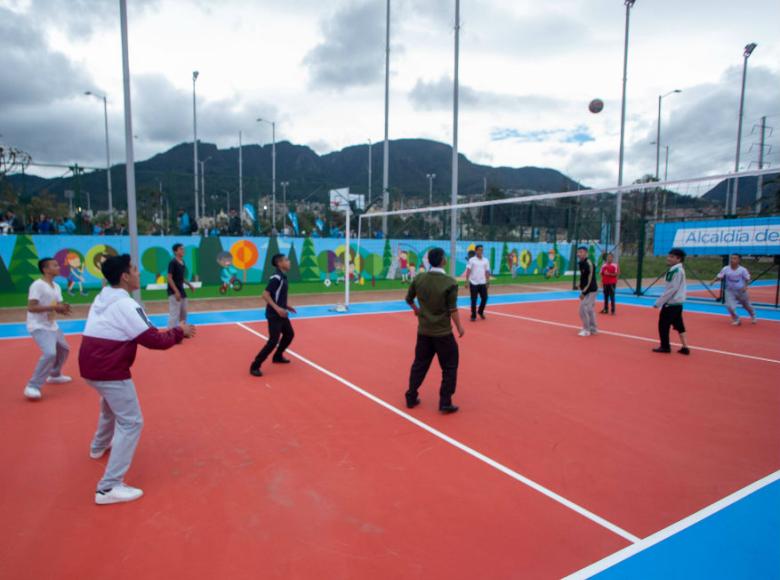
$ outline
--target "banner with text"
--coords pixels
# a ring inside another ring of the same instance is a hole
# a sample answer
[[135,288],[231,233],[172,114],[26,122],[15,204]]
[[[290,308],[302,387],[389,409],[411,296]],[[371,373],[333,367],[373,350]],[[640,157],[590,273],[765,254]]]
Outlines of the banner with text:
[[693,255],[722,255],[732,253],[751,255],[780,255],[780,217],[770,217],[766,218],[755,218],[686,222],[663,223],[655,225],[654,248],[654,255],[665,255],[672,247],[678,247]]

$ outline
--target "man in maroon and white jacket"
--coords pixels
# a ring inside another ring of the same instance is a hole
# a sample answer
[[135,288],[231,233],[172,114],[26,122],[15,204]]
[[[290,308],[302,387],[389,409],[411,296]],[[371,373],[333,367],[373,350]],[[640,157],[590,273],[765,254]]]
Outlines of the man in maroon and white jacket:
[[140,288],[140,274],[128,254],[107,258],[102,267],[102,272],[109,284],[98,295],[90,308],[79,353],[80,374],[101,395],[101,408],[97,430],[91,444],[90,457],[99,460],[111,447],[111,454],[103,477],[98,484],[95,499],[95,504],[109,504],[137,500],[144,494],[142,490],[125,485],[123,479],[131,464],[143,425],[143,418],[130,370],[134,362],[138,344],[153,349],[165,350],[181,342],[184,337],[194,337],[195,327],[184,324],[166,331],[160,331],[152,325],[142,307],[128,293]]

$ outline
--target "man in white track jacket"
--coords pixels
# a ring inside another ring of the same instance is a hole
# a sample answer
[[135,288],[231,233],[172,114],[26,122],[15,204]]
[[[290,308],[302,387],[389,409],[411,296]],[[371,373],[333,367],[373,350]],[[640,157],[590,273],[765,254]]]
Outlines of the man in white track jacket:
[[152,325],[143,309],[128,293],[140,288],[140,276],[136,265],[132,264],[130,256],[126,254],[107,258],[102,267],[102,272],[109,284],[98,295],[90,308],[79,353],[80,374],[101,395],[101,409],[97,430],[91,444],[90,458],[100,459],[110,448],[111,452],[104,475],[98,484],[95,497],[95,504],[110,504],[137,500],[143,495],[142,490],[125,485],[123,479],[131,464],[143,425],[141,410],[130,370],[134,362],[138,344],[151,349],[165,350],[181,342],[184,337],[194,337],[195,327],[184,323],[166,331],[160,331]]

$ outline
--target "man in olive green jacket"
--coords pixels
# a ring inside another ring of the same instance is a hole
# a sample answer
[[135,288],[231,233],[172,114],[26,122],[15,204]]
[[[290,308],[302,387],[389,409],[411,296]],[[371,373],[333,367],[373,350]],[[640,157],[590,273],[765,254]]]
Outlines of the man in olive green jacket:
[[[406,404],[408,408],[413,408],[419,404],[418,391],[436,354],[442,371],[442,380],[440,390],[439,410],[446,414],[457,412],[458,407],[452,404],[452,397],[456,389],[459,350],[450,325],[454,322],[460,337],[464,336],[464,330],[460,320],[457,305],[458,284],[456,280],[446,274],[443,268],[446,263],[443,248],[432,248],[427,255],[431,267],[429,271],[415,277],[409,287],[406,300],[418,318],[418,331],[414,361],[411,368],[409,386],[406,396]],[[419,303],[419,307],[415,302],[415,298]]]

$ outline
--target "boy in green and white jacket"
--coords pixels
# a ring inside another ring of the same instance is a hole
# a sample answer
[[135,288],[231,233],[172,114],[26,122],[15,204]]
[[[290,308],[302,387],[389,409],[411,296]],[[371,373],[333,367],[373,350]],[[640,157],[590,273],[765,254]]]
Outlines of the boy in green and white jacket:
[[658,298],[654,306],[661,309],[658,325],[661,346],[652,350],[656,353],[671,353],[670,336],[670,328],[673,327],[678,331],[682,345],[678,352],[684,355],[690,354],[685,335],[686,331],[682,317],[683,307],[686,297],[686,276],[683,264],[686,255],[683,249],[673,248],[667,256],[667,264],[669,268],[665,276],[666,284],[663,294]]

